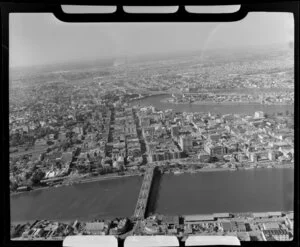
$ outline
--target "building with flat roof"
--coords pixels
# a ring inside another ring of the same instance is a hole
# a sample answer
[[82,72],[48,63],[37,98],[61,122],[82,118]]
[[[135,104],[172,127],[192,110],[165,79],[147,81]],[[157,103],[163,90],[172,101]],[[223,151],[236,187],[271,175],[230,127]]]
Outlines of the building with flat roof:
[[210,157],[210,156],[206,151],[202,150],[200,150],[200,152],[198,154],[198,158],[201,162],[205,162],[209,161]]
[[224,232],[228,232],[231,231],[231,225],[229,221],[227,222],[222,222],[221,224]]
[[85,226],[86,231],[90,234],[93,235],[104,235],[105,223],[103,222],[87,222]]
[[278,223],[276,222],[264,222],[262,226],[264,230],[278,229],[280,228]]
[[292,212],[288,213],[285,215],[290,219],[294,219],[294,213]]
[[231,218],[230,214],[228,213],[214,213],[213,216],[215,218]]
[[191,135],[182,135],[184,136],[180,136],[179,144],[182,150],[187,152],[191,150],[193,147],[192,139],[193,139]]
[[231,227],[231,231],[234,232],[246,232],[246,227],[244,222],[232,221],[231,223],[230,221]]
[[274,217],[281,217],[282,216],[282,212],[268,212],[268,215]]
[[172,138],[177,138],[179,134],[179,126],[175,125],[171,126],[171,134]]
[[264,118],[264,112],[260,111],[256,111],[254,115],[254,118],[258,119],[259,118]]
[[265,212],[259,212],[255,213],[254,211],[253,216],[255,218],[268,218],[269,216],[269,214]]
[[272,230],[263,230],[262,233],[264,239],[266,239],[266,241],[288,241],[289,239],[289,234],[287,230],[283,229],[274,229]]
[[162,221],[167,224],[172,225],[179,225],[179,217],[177,216],[162,216]]
[[287,216],[285,219],[285,225],[291,230],[293,230],[294,226],[294,220],[293,219],[289,219]]
[[187,224],[196,224],[202,221],[213,221],[214,219],[213,215],[185,215],[184,218],[184,223]]
[[213,156],[218,155],[222,155],[226,154],[226,147],[219,143],[215,143],[207,142],[204,144],[204,149],[209,155]]

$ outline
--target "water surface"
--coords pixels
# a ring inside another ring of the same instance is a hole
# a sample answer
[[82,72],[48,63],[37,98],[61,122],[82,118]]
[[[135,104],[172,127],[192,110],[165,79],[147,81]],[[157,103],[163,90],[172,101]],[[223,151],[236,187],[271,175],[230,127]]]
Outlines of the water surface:
[[235,171],[207,172],[192,174],[183,174],[179,175],[167,174],[162,177],[155,207],[151,210],[154,212],[171,215],[198,214],[204,214],[226,212],[252,212],[275,211],[284,211],[293,210],[294,176],[294,169],[285,168],[283,169],[259,169]]
[[131,103],[133,105],[137,104],[141,106],[147,106],[151,105],[160,110],[172,109],[176,112],[210,112],[222,114],[246,114],[253,115],[255,111],[262,111],[270,114],[280,112],[284,113],[288,110],[290,112],[294,112],[294,105],[273,105],[251,104],[231,104],[225,105],[227,104],[213,105],[203,105],[183,103],[184,104],[177,104],[165,102],[161,101],[171,96],[169,95],[155,95],[157,96],[152,96],[144,98],[145,99],[136,100]]
[[138,195],[142,181],[142,177],[137,176],[135,177],[130,177],[79,184],[69,186],[29,192],[11,196],[11,221],[23,221],[39,219],[57,219],[61,220],[78,219],[90,219],[123,216],[129,216],[133,214]]
[[[204,173],[174,175],[170,174],[159,176],[157,182],[154,181],[154,187],[155,195],[151,197],[149,212],[155,212],[170,215],[199,214],[222,212],[247,212],[278,211],[293,210],[294,169],[259,169],[240,171],[202,172]],[[75,185],[44,190],[35,191],[11,196],[11,221],[16,222],[32,221],[37,219],[78,220],[91,220],[97,218],[106,218],[126,216],[132,216],[134,211],[143,177],[136,176]]]

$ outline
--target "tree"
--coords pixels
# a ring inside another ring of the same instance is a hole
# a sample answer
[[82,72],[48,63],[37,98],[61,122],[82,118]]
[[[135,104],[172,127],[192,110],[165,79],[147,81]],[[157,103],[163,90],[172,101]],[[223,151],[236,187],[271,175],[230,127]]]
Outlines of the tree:
[[19,145],[19,144],[21,137],[19,133],[15,133],[17,134],[12,134],[14,135],[10,136],[10,144],[11,146],[15,146]]
[[12,170],[12,172],[16,173],[18,171],[18,167],[15,165],[13,165]]
[[65,151],[72,145],[68,142],[64,142],[61,147],[62,147],[63,151]]
[[10,188],[13,192],[14,191],[18,188],[18,185],[16,181],[10,181]]
[[54,137],[55,140],[58,139],[59,135],[59,132],[55,132]]
[[68,131],[66,134],[66,138],[67,138],[71,139],[74,135],[75,133],[72,131]]
[[78,171],[80,174],[88,172],[87,171],[87,167],[83,164],[78,164],[76,167]]
[[32,175],[32,172],[29,171],[25,173],[25,177],[27,181]]
[[48,140],[47,142],[47,146],[48,145],[50,146],[54,144],[54,142],[50,140]]
[[62,165],[60,161],[56,161],[55,164],[55,166],[59,169],[63,168],[62,167]]
[[31,180],[33,184],[34,185],[35,185],[39,184],[42,179],[44,178],[45,174],[45,172],[41,171],[43,170],[37,169],[33,174],[31,178]]
[[82,141],[78,139],[76,139],[75,144],[82,144]]

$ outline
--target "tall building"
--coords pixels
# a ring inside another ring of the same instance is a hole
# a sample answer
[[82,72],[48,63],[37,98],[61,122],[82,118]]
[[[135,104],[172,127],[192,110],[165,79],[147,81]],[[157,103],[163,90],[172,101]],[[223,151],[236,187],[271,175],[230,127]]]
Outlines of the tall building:
[[276,159],[275,154],[276,153],[272,150],[271,149],[268,153],[268,157],[270,161],[274,161]]
[[211,156],[219,155],[223,155],[227,153],[227,148],[225,146],[215,143],[214,144],[209,142],[206,142],[204,145],[204,150]]
[[252,152],[251,152],[249,156],[250,156],[251,163],[252,162],[257,162],[258,161],[258,157],[256,153]]
[[146,127],[150,126],[150,117],[146,116],[147,117],[141,117],[140,120],[140,124],[142,127]]
[[261,111],[256,111],[254,115],[254,118],[264,118],[264,113]]
[[135,124],[131,123],[130,124],[126,124],[125,127],[125,133],[128,134],[136,134],[136,128]]
[[177,138],[179,134],[179,126],[175,125],[171,126],[171,134],[172,138]]
[[215,142],[216,141],[220,141],[218,140],[222,137],[221,136],[220,134],[212,133],[214,134],[209,134],[208,137],[208,139]]
[[191,151],[193,146],[192,141],[192,136],[190,135],[182,135],[184,136],[180,136],[180,139],[179,144],[182,150],[185,151]]

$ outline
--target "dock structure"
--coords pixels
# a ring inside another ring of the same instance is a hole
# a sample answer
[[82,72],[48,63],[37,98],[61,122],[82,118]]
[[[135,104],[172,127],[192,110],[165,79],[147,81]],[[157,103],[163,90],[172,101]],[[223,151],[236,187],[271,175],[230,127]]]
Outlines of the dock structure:
[[137,219],[143,219],[145,216],[146,210],[152,183],[153,180],[155,167],[148,167],[146,170],[140,191],[134,214],[133,216]]

